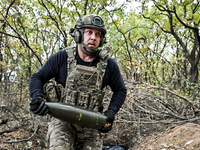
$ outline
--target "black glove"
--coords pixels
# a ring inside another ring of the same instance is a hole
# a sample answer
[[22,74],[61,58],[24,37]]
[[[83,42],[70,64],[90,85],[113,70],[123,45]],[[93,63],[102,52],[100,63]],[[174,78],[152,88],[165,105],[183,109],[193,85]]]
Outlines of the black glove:
[[106,117],[107,115],[106,121],[111,124],[110,125],[109,127],[103,127],[102,129],[98,130],[103,133],[106,133],[112,130],[112,125],[115,118],[115,112],[112,110],[106,110],[105,113]]
[[45,103],[44,99],[40,97],[36,97],[38,98],[33,98],[31,102],[30,103],[30,112],[31,110],[34,114],[39,115],[46,115],[47,114],[49,110],[47,105]]

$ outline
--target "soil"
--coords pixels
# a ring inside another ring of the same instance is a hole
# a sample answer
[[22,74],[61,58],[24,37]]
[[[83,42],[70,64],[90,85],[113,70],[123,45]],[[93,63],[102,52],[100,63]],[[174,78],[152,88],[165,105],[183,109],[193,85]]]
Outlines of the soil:
[[[156,133],[152,133],[152,134],[144,138],[135,144],[135,146],[131,148],[130,147],[127,149],[132,150],[199,150],[200,148],[200,126],[199,124],[191,123],[187,123],[179,126],[172,126],[167,129],[164,131]],[[7,143],[1,144],[0,150],[1,149],[11,149],[9,150],[15,149],[19,150],[23,149],[38,150],[47,150],[48,148],[47,141],[46,143],[46,138],[47,124],[41,124],[35,134],[34,133],[35,130],[34,128],[26,127],[20,129],[9,133],[7,133],[0,135],[0,140],[3,141],[16,141],[21,139],[25,140],[20,142],[14,143]],[[31,139],[27,140],[26,139],[32,137],[30,136],[34,134]]]
[[29,125],[20,127],[21,128],[14,127],[16,128],[11,128],[11,124],[14,124],[14,122],[10,122],[7,124],[0,125],[0,131],[4,131],[6,131],[6,132],[2,134],[1,132],[0,137],[1,147],[0,145],[0,150],[41,150],[47,150],[48,145],[47,144],[46,139],[46,135],[48,124],[49,123],[41,123],[38,125],[34,127]]
[[200,126],[199,124],[191,123],[188,123],[178,126],[171,127],[169,128],[165,131],[157,133],[154,133],[151,135],[142,140],[135,145],[134,148],[129,148],[132,150],[199,150],[200,148]]

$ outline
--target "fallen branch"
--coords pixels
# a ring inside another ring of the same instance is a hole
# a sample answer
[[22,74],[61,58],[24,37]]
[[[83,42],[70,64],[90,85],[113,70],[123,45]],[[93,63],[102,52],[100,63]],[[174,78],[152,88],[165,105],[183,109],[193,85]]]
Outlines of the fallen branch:
[[0,122],[0,124],[6,124],[8,121],[8,119],[1,119]]
[[194,122],[198,120],[200,120],[200,118],[192,118],[194,119],[190,119],[182,121],[176,121],[178,120],[172,121],[154,121],[156,120],[148,121],[117,121],[116,119],[115,123],[128,123],[143,124],[156,124],[160,123],[165,124],[182,124],[190,122]]
[[[12,114],[15,119],[20,122],[20,119],[9,109],[4,105],[3,104],[4,111],[7,111]],[[1,105],[1,107],[2,107],[2,106]]]
[[24,141],[28,141],[29,140],[35,135],[39,128],[39,125],[37,125],[35,131],[34,132],[29,138],[20,140],[10,141],[2,141],[0,140],[1,143],[8,143],[8,144],[21,142]]
[[188,102],[195,111],[195,112],[199,112],[200,110],[198,110],[190,100],[185,97],[173,92],[170,90],[165,88],[154,86],[151,85],[144,82],[141,82],[144,84],[150,87],[150,88],[162,90],[166,91],[172,94],[177,96],[182,99]]
[[22,128],[23,126],[21,124],[20,126],[16,126],[7,130],[1,131],[0,134],[1,135],[5,133],[9,133],[14,131],[18,131],[17,130]]

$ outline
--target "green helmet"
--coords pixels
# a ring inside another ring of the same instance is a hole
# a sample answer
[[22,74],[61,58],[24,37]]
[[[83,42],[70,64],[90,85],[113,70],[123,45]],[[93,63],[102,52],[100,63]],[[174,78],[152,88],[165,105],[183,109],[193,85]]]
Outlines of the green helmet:
[[[76,23],[75,28],[71,28],[70,30],[70,34],[74,39],[76,43],[81,44],[82,44],[83,47],[88,54],[90,53],[94,53],[98,50],[96,49],[91,48],[84,44],[84,40],[83,36],[84,32],[84,29],[88,27],[89,28],[94,28],[99,29],[102,33],[101,39],[100,42],[99,47],[103,46],[104,43],[106,43],[106,37],[105,39],[106,30],[108,29],[106,29],[104,20],[98,15],[91,14],[89,15],[85,15],[80,18]],[[86,50],[89,49],[90,51],[90,52]]]
[[78,29],[87,27],[96,28],[102,31],[105,36],[106,32],[106,29],[104,20],[98,15],[91,14],[89,15],[85,15],[80,18],[76,23],[75,28],[77,28]]

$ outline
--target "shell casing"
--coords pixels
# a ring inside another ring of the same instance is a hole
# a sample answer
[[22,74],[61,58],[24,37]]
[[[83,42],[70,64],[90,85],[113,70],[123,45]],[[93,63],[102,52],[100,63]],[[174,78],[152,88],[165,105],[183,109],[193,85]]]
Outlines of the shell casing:
[[64,103],[52,102],[46,102],[47,105],[49,109],[49,111],[48,113],[52,116],[63,121],[69,122],[70,123],[79,125],[90,128],[95,129],[100,129],[104,127],[108,127],[109,125],[109,124],[106,120],[107,117],[99,112],[96,112],[89,110],[76,106]]

